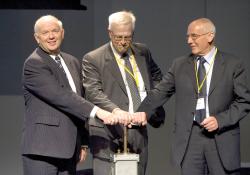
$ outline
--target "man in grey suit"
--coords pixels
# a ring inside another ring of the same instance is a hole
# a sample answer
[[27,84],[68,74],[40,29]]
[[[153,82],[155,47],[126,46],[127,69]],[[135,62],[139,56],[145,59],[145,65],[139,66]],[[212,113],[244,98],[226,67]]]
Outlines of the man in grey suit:
[[215,46],[215,27],[211,20],[205,18],[201,18],[191,22],[188,27],[187,34],[187,40],[192,52],[190,55],[175,59],[171,67],[156,88],[150,92],[146,99],[142,103],[137,111],[145,111],[148,115],[156,107],[164,104],[171,96],[175,94],[175,102],[176,104],[174,130],[173,152],[173,162],[180,166],[182,175],[202,175],[208,173],[211,175],[234,175],[239,174],[240,164],[240,128],[239,121],[245,117],[249,112],[250,108],[250,94],[247,86],[246,71],[244,67],[244,63],[239,59],[227,53],[220,51]]
[[36,22],[34,28],[34,35],[39,47],[35,49],[33,53],[28,57],[24,64],[23,71],[23,84],[25,103],[25,113],[22,142],[22,154],[24,175],[72,175],[76,174],[76,167],[77,161],[81,161],[85,159],[86,155],[86,147],[80,147],[86,144],[88,137],[84,128],[86,119],[90,117],[95,117],[95,115],[106,124],[115,124],[119,120],[112,114],[99,108],[81,97],[83,94],[83,90],[81,82],[80,64],[78,60],[73,56],[60,51],[60,46],[64,37],[64,31],[62,23],[55,16],[48,15],[40,17]]
[[[111,41],[84,56],[83,61],[83,84],[86,90],[85,97],[94,104],[113,113],[120,115],[126,115],[120,109],[133,113],[137,108],[142,99],[147,95],[147,90],[153,89],[153,86],[161,80],[162,76],[160,69],[155,63],[148,48],[142,44],[132,42],[135,23],[135,16],[130,12],[122,11],[114,13],[109,16],[109,25],[108,29],[109,35]],[[93,167],[95,175],[109,175],[111,171],[112,160],[111,156],[116,153],[118,149],[122,150],[123,142],[122,144],[123,131],[121,126],[108,126],[104,125],[97,120],[89,120],[90,144],[90,148],[93,155]],[[146,126],[133,125],[128,131],[128,146],[131,152],[136,153],[140,155],[139,170],[139,175],[144,175],[146,169],[148,153],[148,138]],[[155,127],[159,127],[164,122],[165,114],[164,108],[160,107],[150,116],[149,123]]]

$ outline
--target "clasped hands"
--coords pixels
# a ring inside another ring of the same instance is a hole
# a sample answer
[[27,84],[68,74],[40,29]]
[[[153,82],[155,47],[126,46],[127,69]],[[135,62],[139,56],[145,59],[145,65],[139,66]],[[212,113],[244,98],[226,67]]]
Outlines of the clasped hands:
[[143,126],[147,124],[147,120],[146,113],[144,112],[137,112],[132,114],[126,111],[124,111],[119,108],[115,108],[112,112],[112,113],[105,111],[101,109],[100,108],[97,112],[98,119],[99,117],[103,122],[105,124],[113,125],[117,124],[121,124],[130,128],[134,125],[141,125]]

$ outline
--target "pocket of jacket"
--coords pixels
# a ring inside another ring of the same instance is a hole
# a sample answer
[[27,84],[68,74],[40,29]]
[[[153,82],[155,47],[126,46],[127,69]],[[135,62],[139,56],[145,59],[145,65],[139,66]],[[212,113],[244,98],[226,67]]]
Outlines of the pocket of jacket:
[[233,135],[237,135],[240,134],[240,129],[238,128],[231,131],[232,136]]
[[88,123],[90,126],[101,127],[99,128],[104,128],[104,125],[101,120],[94,118],[89,118]]
[[50,116],[40,116],[36,118],[35,123],[38,124],[42,124],[52,126],[59,126],[60,122],[59,118]]

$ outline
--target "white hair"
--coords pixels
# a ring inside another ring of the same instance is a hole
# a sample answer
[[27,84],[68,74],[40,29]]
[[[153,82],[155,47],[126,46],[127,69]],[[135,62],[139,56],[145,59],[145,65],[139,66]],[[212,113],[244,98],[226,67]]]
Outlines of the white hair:
[[63,25],[61,21],[57,18],[54,16],[50,15],[46,15],[44,16],[43,16],[36,20],[34,27],[34,33],[37,33],[39,30],[40,24],[42,21],[46,21],[55,20],[58,24],[61,29],[63,29]]
[[112,24],[126,25],[131,24],[132,24],[132,28],[134,31],[135,27],[135,24],[136,18],[132,12],[126,11],[119,11],[121,12],[117,12],[110,15],[108,19],[109,23],[108,29],[111,30],[112,26]]

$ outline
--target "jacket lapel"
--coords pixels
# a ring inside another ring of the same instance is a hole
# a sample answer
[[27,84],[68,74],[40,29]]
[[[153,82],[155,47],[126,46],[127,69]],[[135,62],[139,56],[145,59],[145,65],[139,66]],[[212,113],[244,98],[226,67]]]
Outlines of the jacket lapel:
[[198,93],[198,89],[196,80],[195,69],[195,64],[194,60],[195,60],[194,56],[191,54],[188,58],[187,65],[187,69],[186,71],[188,72],[186,72],[189,77],[190,78],[194,89],[197,95]]
[[115,59],[115,57],[112,51],[110,44],[107,44],[107,52],[105,52],[105,57],[104,55],[105,61],[105,63],[108,69],[109,71],[110,69],[111,74],[116,81],[119,85],[126,95],[127,95],[126,87],[125,86],[120,70],[118,65]]
[[[210,94],[211,96],[211,94],[215,88],[217,84],[221,78],[224,70],[224,61],[220,52],[218,50],[218,52],[215,59],[212,75],[211,80],[209,91],[208,97]],[[188,57],[187,75],[188,73],[193,85],[196,92],[197,93],[198,93],[198,89],[195,76],[195,70],[194,65],[195,67],[194,61],[195,59],[193,55],[190,55],[189,59]]]
[[133,55],[134,53],[135,60],[140,72],[144,82],[145,87],[148,91],[150,88],[150,82],[148,76],[149,78],[148,72],[146,60],[142,53],[142,52],[132,45],[131,48]]
[[37,52],[47,65],[49,68],[50,66],[51,71],[57,74],[58,75],[60,75],[60,77],[63,81],[65,85],[71,89],[71,88],[68,81],[67,77],[65,76],[63,72],[59,67],[57,63],[49,56],[49,54],[44,51],[39,47],[38,49],[37,47]]
[[81,88],[78,86],[82,84],[78,81],[80,80],[81,81],[79,77],[80,77],[79,72],[77,72],[77,69],[69,58],[68,60],[67,57],[64,53],[61,53],[61,55],[69,71],[74,82],[76,88],[77,94],[81,94]]
[[49,67],[50,67],[52,71],[57,71],[57,73],[60,69],[56,62],[50,57],[48,53],[44,52],[40,47],[38,49],[37,47],[37,52],[40,57],[41,57],[48,66]]
[[211,80],[209,91],[209,94],[207,95],[211,95],[211,94],[214,90],[219,81],[222,77],[224,70],[225,66],[224,68],[224,61],[221,53],[218,50],[214,63],[213,70]]

